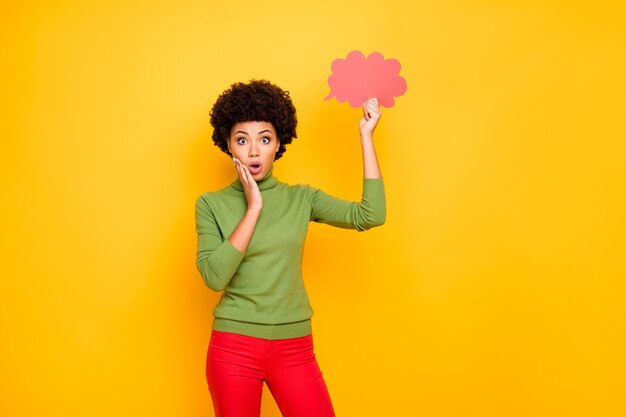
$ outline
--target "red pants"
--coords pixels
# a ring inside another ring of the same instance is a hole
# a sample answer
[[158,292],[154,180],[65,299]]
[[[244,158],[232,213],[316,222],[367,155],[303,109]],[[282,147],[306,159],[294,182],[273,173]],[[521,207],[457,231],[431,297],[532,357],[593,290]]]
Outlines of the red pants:
[[328,391],[314,354],[312,336],[278,340],[270,340],[213,330],[207,355],[206,370],[207,380],[212,399],[216,417],[260,417],[263,382],[267,384],[281,412],[284,417],[335,417]]

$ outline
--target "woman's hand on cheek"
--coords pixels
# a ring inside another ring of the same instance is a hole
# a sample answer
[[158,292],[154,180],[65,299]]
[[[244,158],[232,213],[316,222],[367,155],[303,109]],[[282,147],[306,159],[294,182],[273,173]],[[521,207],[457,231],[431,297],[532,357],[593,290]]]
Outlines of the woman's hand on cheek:
[[233,161],[237,170],[240,181],[242,184],[248,207],[248,210],[261,210],[262,206],[262,197],[257,184],[246,166],[241,163],[237,158],[233,158]]

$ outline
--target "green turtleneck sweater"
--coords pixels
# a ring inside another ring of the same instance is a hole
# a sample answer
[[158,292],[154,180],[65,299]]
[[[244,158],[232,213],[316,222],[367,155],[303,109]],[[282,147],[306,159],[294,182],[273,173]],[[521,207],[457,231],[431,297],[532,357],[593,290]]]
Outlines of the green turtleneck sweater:
[[382,179],[364,179],[361,203],[340,200],[308,185],[288,185],[275,178],[270,171],[266,178],[258,182],[263,201],[263,207],[246,252],[242,253],[227,240],[244,215],[247,205],[241,182],[237,180],[222,190],[202,194],[196,201],[197,267],[208,287],[223,293],[214,311],[213,329],[268,339],[281,339],[305,336],[311,333],[310,319],[313,313],[302,279],[302,259],[305,239],[309,222],[313,221],[361,231],[383,224],[385,219],[385,197]]

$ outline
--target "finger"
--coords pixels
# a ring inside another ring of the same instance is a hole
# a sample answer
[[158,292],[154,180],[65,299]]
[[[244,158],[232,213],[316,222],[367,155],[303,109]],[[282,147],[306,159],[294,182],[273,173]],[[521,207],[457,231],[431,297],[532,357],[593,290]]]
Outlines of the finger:
[[252,185],[256,185],[256,181],[254,179],[247,166],[246,166],[240,162],[240,167],[241,169],[246,182],[246,184],[248,187]]
[[256,182],[254,179],[247,166],[243,165],[242,164],[242,168],[245,176],[248,183],[248,185],[256,184]]
[[370,116],[369,112],[368,111],[368,103],[369,102],[365,101],[362,106],[363,111],[363,115],[366,121],[369,120]]
[[239,178],[243,185],[246,186],[247,186],[248,182],[248,178],[246,177],[245,172],[243,168],[243,164],[238,160],[236,160],[236,165],[238,173]]
[[379,116],[381,113],[380,107],[378,107],[378,105],[375,100],[374,98],[368,105],[368,113],[371,115],[375,115]]
[[372,97],[367,100],[363,105],[364,107],[364,111],[368,114],[368,118],[370,118],[375,115],[380,115],[380,109],[379,105],[378,100],[376,97]]
[[368,99],[368,105],[371,109],[372,108],[379,110],[380,108],[380,106],[377,98],[375,97]]

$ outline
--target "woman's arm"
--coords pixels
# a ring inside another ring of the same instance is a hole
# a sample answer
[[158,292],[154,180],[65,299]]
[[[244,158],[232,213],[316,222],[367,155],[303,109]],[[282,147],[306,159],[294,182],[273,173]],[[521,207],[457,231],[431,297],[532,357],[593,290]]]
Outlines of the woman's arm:
[[214,216],[210,208],[209,197],[201,196],[196,200],[196,230],[198,234],[198,241],[196,265],[207,286],[215,291],[223,291],[236,272],[242,260],[256,225],[262,206],[262,199],[256,183],[252,178],[249,171],[238,160],[234,160],[239,176],[243,186],[248,206],[246,212],[229,238],[224,241]]
[[384,187],[380,169],[375,151],[373,139],[373,133],[381,116],[381,112],[378,105],[377,99],[373,98],[366,101],[363,105],[363,116],[360,122],[360,134],[363,156],[363,168],[364,172],[363,191],[360,203],[347,201],[333,197],[320,190],[310,189],[312,193],[312,200],[311,221],[330,224],[337,227],[356,229],[362,231],[381,225],[385,222],[386,210]]
[[222,291],[228,284],[236,272],[243,259],[244,255],[228,241],[223,239],[221,232],[211,208],[211,193],[205,193],[199,197],[196,201],[195,211],[197,239],[197,252],[196,265],[206,285],[211,289],[215,291]]
[[360,122],[360,137],[363,156],[363,162],[364,178],[380,178],[382,177],[375,150],[373,139],[373,133],[381,116],[381,112],[376,98],[369,98],[363,105],[363,116]]
[[243,186],[247,204],[247,209],[245,214],[228,239],[233,246],[241,252],[245,252],[251,239],[253,233],[262,208],[262,198],[257,184],[246,166],[244,166],[237,158],[232,158],[238,171],[239,178]]

